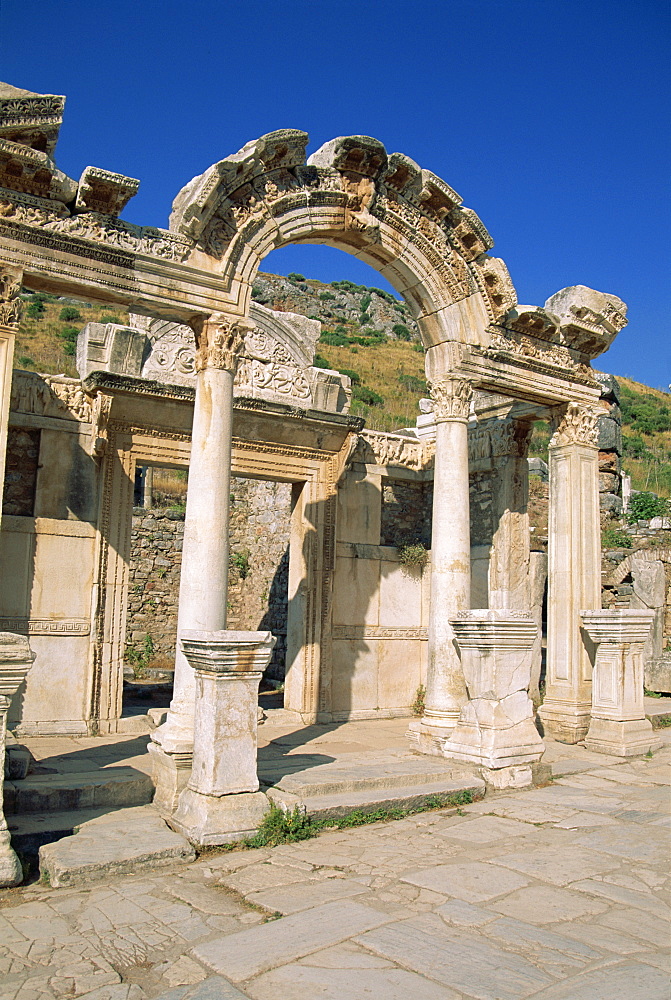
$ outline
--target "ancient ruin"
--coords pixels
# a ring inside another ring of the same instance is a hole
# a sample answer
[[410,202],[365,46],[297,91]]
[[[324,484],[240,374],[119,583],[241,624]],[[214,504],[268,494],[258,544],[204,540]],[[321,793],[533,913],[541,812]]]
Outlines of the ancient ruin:
[[[540,677],[540,619],[544,584],[528,526],[528,446],[533,420],[552,423],[549,466],[548,637],[546,693],[539,714],[546,731],[566,741],[597,740],[592,691],[593,650],[585,638],[601,608],[598,420],[610,407],[591,365],[626,323],[626,305],[615,296],[580,286],[563,289],[541,306],[518,305],[513,283],[483,223],[445,181],[365,135],[335,138],[306,159],[307,133],[285,129],[263,136],[205,170],[176,195],[168,230],[131,225],[118,217],[139,181],[89,166],[77,182],[60,172],[52,159],[65,98],[1,87],[0,91],[0,394],[0,462],[12,456],[11,503],[2,519],[1,630],[27,637],[35,660],[9,710],[9,726],[17,735],[114,733],[121,727],[123,668],[136,468],[188,469],[173,697],[164,722],[151,734],[157,809],[194,843],[222,843],[252,830],[268,805],[256,778],[256,689],[273,644],[270,632],[226,629],[231,476],[284,484],[291,494],[284,707],[300,724],[409,715],[419,686],[427,688],[423,716],[409,725],[408,741],[417,752],[476,764],[497,787],[527,781],[543,750],[528,692]],[[414,428],[391,435],[367,431],[349,411],[350,379],[312,365],[320,323],[252,302],[250,286],[269,251],[300,241],[336,246],[377,269],[409,304],[422,337],[430,393]],[[11,370],[22,288],[122,305],[130,311],[130,324],[88,324],[77,340],[78,379]],[[381,533],[395,487],[423,496],[430,485],[433,497],[429,563],[421,572],[408,572]],[[635,665],[636,689],[620,688],[616,724],[638,729],[638,751],[644,750],[641,667]],[[621,621],[601,615],[599,644],[619,642]]]

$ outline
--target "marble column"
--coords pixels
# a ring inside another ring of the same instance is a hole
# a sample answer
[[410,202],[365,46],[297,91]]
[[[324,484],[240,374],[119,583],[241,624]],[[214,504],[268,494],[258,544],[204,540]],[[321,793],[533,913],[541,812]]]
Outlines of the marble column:
[[596,413],[590,408],[570,403],[555,415],[555,429],[549,448],[548,619],[548,637],[546,691],[544,702],[539,711],[545,729],[559,740],[568,743],[576,743],[584,738],[589,726],[592,692],[592,670],[589,656],[582,639],[580,614],[582,610],[598,610],[601,606],[600,527],[598,478],[598,436]]
[[168,822],[196,845],[214,845],[242,839],[255,831],[270,806],[266,796],[260,792],[257,771],[257,708],[259,683],[275,643],[271,632],[233,631],[185,631],[181,635],[182,651],[193,669],[196,680],[195,722],[193,764],[187,787],[181,792],[177,809]]
[[23,880],[22,866],[11,846],[11,839],[4,816],[3,801],[3,783],[5,763],[5,749],[7,725],[7,715],[11,700],[23,681],[35,657],[31,651],[26,637],[12,633],[0,633],[0,887],[7,887],[17,885]]
[[245,322],[215,314],[204,326],[198,338],[197,377],[178,611],[178,635],[173,696],[166,722],[152,733],[152,753],[156,786],[155,804],[164,813],[173,813],[179,793],[186,783],[191,765],[193,750],[196,682],[194,672],[181,649],[179,638],[184,630],[218,631],[226,628],[229,549],[229,516],[233,383],[238,358],[244,344]]
[[589,643],[593,646],[592,716],[584,745],[593,751],[624,757],[640,755],[661,746],[661,741],[653,731],[651,722],[645,717],[643,650],[654,621],[654,611],[645,610],[602,610],[582,613],[583,628]]
[[408,738],[414,747],[425,753],[442,755],[444,742],[454,728],[467,697],[463,672],[454,641],[454,632],[449,618],[470,607],[471,572],[469,495],[468,422],[472,389],[468,381],[452,378],[444,378],[429,382],[436,424],[436,440],[431,557],[431,600],[425,709],[423,718],[409,727]]

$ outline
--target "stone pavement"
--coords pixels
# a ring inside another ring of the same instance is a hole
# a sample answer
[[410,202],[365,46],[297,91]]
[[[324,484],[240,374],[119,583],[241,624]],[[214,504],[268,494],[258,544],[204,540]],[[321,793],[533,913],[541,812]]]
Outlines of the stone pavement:
[[[669,856],[671,731],[661,730],[665,746],[651,757],[624,761],[549,741],[545,759],[558,777],[548,787],[495,794],[459,810],[442,810],[349,830],[332,830],[306,842],[262,850],[209,853],[154,873],[111,877],[82,888],[50,889],[38,884],[0,893],[0,998],[4,1000],[85,997],[89,1000],[272,1000],[407,1000],[519,1000],[669,1000]],[[303,735],[260,729],[262,740],[278,736],[271,757],[304,751],[306,734],[317,757],[401,745],[403,720],[314,728]],[[103,742],[111,763],[124,760],[120,743]],[[81,754],[96,756],[95,741],[79,741]]]

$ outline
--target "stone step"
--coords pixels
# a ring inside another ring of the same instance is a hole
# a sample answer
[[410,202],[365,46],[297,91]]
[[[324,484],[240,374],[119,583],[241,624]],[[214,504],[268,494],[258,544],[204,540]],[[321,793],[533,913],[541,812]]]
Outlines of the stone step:
[[195,851],[188,841],[170,829],[151,806],[141,806],[133,808],[121,809],[80,822],[74,834],[43,846],[39,849],[40,877],[54,887],[76,886],[89,883],[116,874],[133,874],[150,871],[180,862],[189,862],[195,860]]
[[406,809],[431,805],[431,800],[435,799],[435,805],[439,805],[443,797],[463,793],[470,793],[471,801],[484,797],[486,785],[483,779],[472,776],[467,778],[389,788],[351,790],[333,794],[297,795],[286,792],[278,786],[266,789],[269,798],[283,809],[292,811],[296,806],[312,817],[320,819],[341,818],[354,811],[369,813],[382,809]]
[[40,813],[61,812],[83,809],[93,809],[142,805],[152,801],[154,790],[153,782],[147,774],[127,766],[119,766],[84,772],[70,773],[33,774],[20,781],[5,781],[4,788],[5,815],[20,815]]
[[29,813],[22,815],[8,815],[6,818],[13,848],[21,856],[27,859],[35,859],[41,846],[72,835],[79,826],[102,815],[110,813],[110,807],[101,807],[96,809],[78,809],[66,811],[58,811],[41,814]]
[[469,778],[475,772],[466,765],[459,765],[442,758],[416,754],[403,750],[390,751],[375,751],[368,754],[343,754],[336,760],[314,766],[314,755],[293,754],[274,760],[259,761],[259,777],[266,784],[280,788],[286,792],[301,796],[329,795],[355,791],[368,791],[401,788],[435,783],[442,784]]

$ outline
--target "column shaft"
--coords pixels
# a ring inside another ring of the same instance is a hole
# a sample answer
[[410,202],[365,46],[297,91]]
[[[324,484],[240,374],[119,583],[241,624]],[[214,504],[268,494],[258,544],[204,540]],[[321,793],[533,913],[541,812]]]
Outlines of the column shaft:
[[546,695],[539,714],[549,732],[564,742],[575,743],[585,737],[589,724],[591,708],[591,663],[581,635],[580,610],[598,610],[601,606],[600,531],[596,415],[590,410],[570,403],[550,443],[549,455],[550,491],[548,554],[548,641]]
[[463,672],[456,648],[450,618],[470,607],[471,569],[467,423],[472,392],[470,385],[462,380],[445,378],[430,384],[436,422],[436,441],[431,558],[431,602],[429,626],[428,663],[424,714],[418,727],[411,727],[408,737],[423,752],[442,755],[442,744],[455,726],[467,697]]
[[238,328],[219,321],[201,336],[187,498],[178,612],[178,634],[173,697],[166,722],[153,733],[152,738],[168,754],[191,754],[193,749],[195,690],[195,676],[180,647],[179,637],[184,630],[218,631],[226,628],[229,548],[229,517],[233,392],[234,370],[243,339]]

